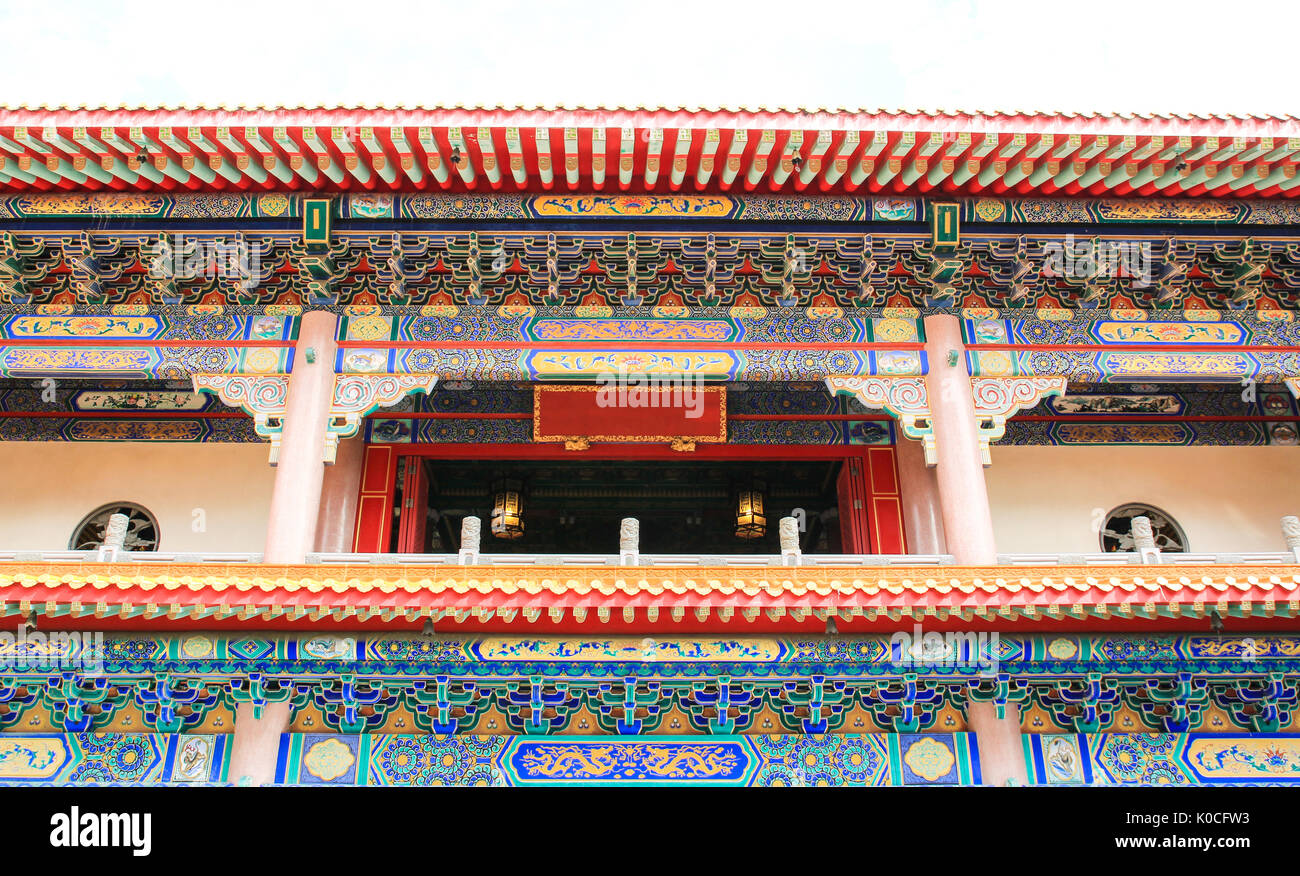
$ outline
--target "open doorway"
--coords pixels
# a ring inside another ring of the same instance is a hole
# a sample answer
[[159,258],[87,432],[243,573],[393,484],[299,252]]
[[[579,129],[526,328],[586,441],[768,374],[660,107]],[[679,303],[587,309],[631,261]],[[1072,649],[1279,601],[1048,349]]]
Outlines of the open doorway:
[[838,482],[845,462],[836,458],[785,461],[655,460],[445,460],[408,456],[399,463],[395,508],[401,509],[401,523],[394,527],[392,551],[449,554],[459,550],[461,519],[472,514],[483,521],[482,550],[486,553],[616,553],[620,519],[633,516],[640,521],[640,551],[647,553],[710,554],[779,554],[778,522],[788,515],[801,521],[801,549],[808,553],[843,553]]

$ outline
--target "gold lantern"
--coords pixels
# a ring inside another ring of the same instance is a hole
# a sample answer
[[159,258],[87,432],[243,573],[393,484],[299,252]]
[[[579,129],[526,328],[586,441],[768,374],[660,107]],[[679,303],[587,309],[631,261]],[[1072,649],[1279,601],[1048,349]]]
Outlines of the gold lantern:
[[737,492],[736,515],[736,537],[744,539],[762,538],[766,532],[766,520],[764,508],[764,496],[766,485],[761,481],[754,479],[742,485]]
[[508,478],[498,479],[492,486],[493,497],[493,507],[490,524],[490,530],[495,537],[506,539],[514,539],[524,536],[525,528],[522,516],[523,504],[523,486],[520,480]]

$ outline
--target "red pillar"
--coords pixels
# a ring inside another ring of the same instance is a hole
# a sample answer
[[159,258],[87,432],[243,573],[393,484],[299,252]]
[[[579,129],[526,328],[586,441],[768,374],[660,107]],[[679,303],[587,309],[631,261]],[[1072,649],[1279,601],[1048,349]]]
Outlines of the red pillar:
[[896,458],[901,491],[902,509],[909,552],[919,554],[941,554],[946,552],[946,547],[936,474],[925,462],[923,445],[919,442],[900,436],[896,445]]
[[924,321],[928,364],[927,386],[937,456],[936,475],[947,549],[961,565],[992,565],[996,563],[996,547],[978,438],[971,385],[959,320],[953,314],[927,316]]
[[995,703],[968,702],[966,712],[967,727],[976,735],[983,784],[998,787],[1010,785],[1027,786],[1029,782],[1021,732],[1019,707],[1011,703],[1005,707],[1005,717],[997,718]]
[[366,447],[362,435],[339,441],[335,463],[326,467],[324,471],[315,546],[317,552],[334,553],[349,552],[352,548]]
[[304,562],[306,554],[314,548],[324,473],[324,454],[329,412],[334,389],[337,316],[325,311],[312,311],[303,316],[290,377],[276,473],[271,501],[265,561],[274,564],[296,564]]
[[290,721],[290,704],[286,702],[265,704],[260,718],[253,718],[253,704],[237,703],[228,780],[233,784],[259,786],[274,783],[281,735],[287,731]]

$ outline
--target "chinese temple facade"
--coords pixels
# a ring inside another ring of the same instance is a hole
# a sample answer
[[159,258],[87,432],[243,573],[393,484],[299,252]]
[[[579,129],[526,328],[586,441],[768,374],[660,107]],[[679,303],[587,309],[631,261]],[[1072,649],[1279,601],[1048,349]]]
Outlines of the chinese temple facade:
[[906,785],[1289,784],[1300,780],[1300,212],[1300,119],[1263,117],[496,107],[424,109],[0,109],[0,785]]

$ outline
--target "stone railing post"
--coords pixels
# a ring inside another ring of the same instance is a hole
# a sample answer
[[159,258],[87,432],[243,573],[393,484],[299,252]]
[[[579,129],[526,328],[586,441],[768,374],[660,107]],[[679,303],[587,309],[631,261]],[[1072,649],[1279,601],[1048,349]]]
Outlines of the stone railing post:
[[1142,516],[1133,517],[1131,531],[1133,536],[1135,549],[1139,552],[1142,564],[1157,564],[1161,562],[1161,552],[1157,547],[1149,518]]
[[111,515],[105,529],[105,536],[104,541],[97,551],[97,557],[98,561],[112,562],[117,560],[119,553],[125,550],[125,540],[129,526],[129,516],[119,513]]
[[1288,551],[1292,552],[1297,562],[1300,563],[1300,517],[1294,516],[1285,516],[1280,519]]
[[639,520],[631,517],[622,519],[620,526],[619,565],[637,565],[639,561]]
[[801,565],[802,554],[799,541],[798,520],[793,517],[783,517],[779,522],[779,528],[780,546],[783,565]]
[[475,516],[468,516],[462,519],[460,550],[459,549],[458,561],[459,565],[473,565],[479,562],[481,527],[481,519]]

